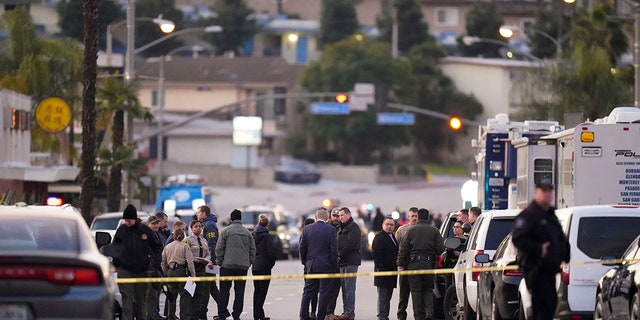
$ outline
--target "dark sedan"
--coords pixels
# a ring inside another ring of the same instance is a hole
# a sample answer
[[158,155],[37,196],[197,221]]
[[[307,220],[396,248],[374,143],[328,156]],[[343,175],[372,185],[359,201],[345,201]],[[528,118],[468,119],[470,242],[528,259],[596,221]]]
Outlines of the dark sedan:
[[8,320],[19,319],[112,319],[114,295],[116,287],[115,281],[111,276],[109,259],[99,252],[85,221],[77,210],[67,205],[60,207],[18,205],[12,206],[0,206],[0,285],[0,319]]
[[[518,287],[523,277],[522,271],[518,269],[514,270],[510,269],[509,270],[499,271],[481,272],[478,281],[478,288],[486,288],[486,290],[478,290],[478,317],[488,319],[512,319],[517,318],[519,305],[518,294]],[[517,250],[511,240],[511,236],[509,233],[497,248],[489,267],[499,267],[516,266]],[[489,260],[488,254],[481,254],[476,256],[476,262],[485,262]]]
[[[638,236],[627,249],[621,258],[624,262],[616,264],[614,268],[610,269],[599,281],[597,289],[596,304],[594,315],[594,319],[629,319],[636,320],[640,319],[640,251],[639,246],[640,236]],[[605,257],[602,263],[608,263],[604,260],[611,260],[616,259],[613,257]]]
[[304,160],[292,159],[283,159],[281,165],[275,167],[275,180],[277,181],[289,183],[318,183],[321,177],[320,170],[313,164]]

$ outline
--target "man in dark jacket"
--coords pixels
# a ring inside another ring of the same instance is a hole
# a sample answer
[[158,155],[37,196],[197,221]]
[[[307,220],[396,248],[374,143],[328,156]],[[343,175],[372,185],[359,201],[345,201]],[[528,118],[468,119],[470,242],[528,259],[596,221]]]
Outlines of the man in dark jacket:
[[[372,252],[374,261],[375,271],[396,271],[396,260],[398,252],[397,242],[394,235],[395,223],[394,218],[388,217],[382,221],[382,231],[378,232],[374,238],[372,244]],[[389,320],[390,301],[395,287],[397,283],[397,276],[378,276],[374,277],[374,284],[377,288],[378,293],[377,314],[378,320]]]
[[[156,238],[154,232],[137,218],[137,209],[129,203],[123,211],[124,224],[119,226],[114,236],[113,243],[121,248],[121,254],[114,261],[119,278],[143,278],[147,276],[146,272],[149,268],[152,257],[152,255],[161,256],[162,252],[162,244]],[[119,288],[122,296],[122,319],[133,319],[134,315],[138,319],[145,319],[144,306],[147,284],[145,283],[138,283],[134,284],[119,284]]]
[[[341,226],[338,232],[338,262],[340,273],[357,273],[358,267],[361,263],[361,232],[360,227],[356,224],[351,216],[350,210],[346,206],[339,209],[339,215]],[[340,320],[353,320],[355,316],[355,305],[356,277],[346,277],[341,279],[341,286],[343,302],[343,315],[335,317]]]
[[[445,249],[443,238],[437,229],[429,224],[429,211],[423,208],[418,210],[418,221],[415,226],[411,227],[403,238],[400,244],[397,260],[398,271],[409,270],[422,270],[435,269],[438,256],[443,253]],[[413,306],[414,319],[434,319],[433,293],[434,279],[434,274],[423,275],[409,275],[409,283]]]
[[568,262],[570,257],[570,247],[560,224],[555,214],[555,208],[550,205],[553,198],[553,186],[549,184],[537,184],[534,193],[534,200],[517,216],[512,233],[512,240],[519,253],[518,260],[524,274],[525,282],[532,296],[533,319],[548,320],[553,318],[557,304],[557,295],[555,283],[555,275],[559,272],[562,261]]
[[[258,219],[258,224],[255,229],[253,235],[256,246],[256,257],[252,269],[252,275],[271,275],[271,271],[276,261],[277,257],[274,239],[269,233],[269,221],[267,215],[261,214]],[[263,308],[266,298],[270,282],[270,280],[254,280],[253,311],[254,320],[269,320],[269,317],[265,317],[264,308]]]
[[[333,273],[337,272],[337,238],[335,228],[325,223],[329,218],[329,214],[325,208],[319,208],[316,212],[315,216],[316,222],[312,224],[305,226],[300,241],[300,259],[306,270],[306,274],[314,274]],[[332,283],[332,279],[322,278],[324,279],[305,279],[303,294],[301,301],[301,307],[299,312],[300,320],[309,320],[309,304],[313,297],[319,294],[317,314],[316,319],[321,320],[325,319],[327,305],[331,297]]]
[[[217,224],[217,218],[215,214],[211,213],[210,207],[206,205],[203,205],[197,208],[196,215],[197,219],[201,222],[203,229],[202,234],[207,241],[211,257],[211,261],[215,263],[216,259],[215,249],[219,235]],[[215,281],[209,282],[209,293],[218,306],[219,302],[220,293]],[[203,302],[206,307],[208,304],[208,297]],[[204,311],[208,313],[208,310]]]

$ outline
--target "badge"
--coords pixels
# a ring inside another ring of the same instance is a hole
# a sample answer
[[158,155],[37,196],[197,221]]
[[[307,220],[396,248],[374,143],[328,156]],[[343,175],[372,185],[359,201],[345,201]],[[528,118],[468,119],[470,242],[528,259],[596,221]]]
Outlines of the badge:
[[148,238],[146,233],[144,233],[141,235],[141,239],[143,240],[147,240]]

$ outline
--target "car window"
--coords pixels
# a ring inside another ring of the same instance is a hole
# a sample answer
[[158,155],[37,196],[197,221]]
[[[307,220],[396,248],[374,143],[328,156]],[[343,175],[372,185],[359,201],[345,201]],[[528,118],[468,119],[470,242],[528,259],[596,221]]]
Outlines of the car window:
[[509,242],[510,242],[510,237],[507,237],[499,244],[494,255],[494,260],[496,260],[502,257],[506,250]]
[[118,216],[115,217],[109,218],[104,218],[96,217],[91,227],[91,230],[113,230],[117,229],[118,225],[118,221],[122,218]]
[[638,225],[640,225],[640,217],[617,217],[606,216],[602,217],[582,217],[579,222],[577,241],[577,247],[590,258],[599,259],[604,256],[608,256],[621,257],[630,244],[638,235]]
[[636,238],[631,245],[630,245],[622,256],[622,259],[634,259],[634,257],[638,248],[638,238]]
[[476,249],[477,244],[478,230],[480,230],[487,219],[482,219],[482,218],[476,221],[477,226],[474,226],[472,229],[470,237],[471,237],[471,242],[470,240],[471,245],[470,249],[472,250]]
[[27,220],[23,219],[5,219],[0,227],[0,249],[15,250],[37,250],[60,251],[78,251],[78,239],[76,222],[72,220],[48,219]]
[[502,218],[500,219],[493,219],[490,223],[487,232],[484,250],[495,250],[502,241],[510,232],[512,228],[514,220],[513,218],[506,219]]

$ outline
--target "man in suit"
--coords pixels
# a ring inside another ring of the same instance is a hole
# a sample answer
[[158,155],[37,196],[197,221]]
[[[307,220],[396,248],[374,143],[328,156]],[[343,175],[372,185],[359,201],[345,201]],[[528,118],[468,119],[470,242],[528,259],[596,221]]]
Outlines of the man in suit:
[[[319,208],[316,212],[315,216],[316,222],[312,224],[305,226],[300,241],[300,258],[308,274],[337,273],[337,267],[338,255],[337,248],[337,233],[335,228],[325,223],[329,218],[329,212],[324,208]],[[328,301],[331,295],[333,279],[305,279],[305,284],[301,303],[300,314],[300,320],[309,320],[308,308],[311,298],[319,293],[319,298],[316,319],[321,320],[325,319]]]
[[[394,235],[395,223],[394,219],[390,217],[386,217],[381,224],[383,230],[376,234],[372,243],[372,250],[375,268],[375,271],[396,271],[396,261],[398,250],[397,242]],[[377,310],[378,312],[377,316],[378,320],[389,320],[390,302],[394,289],[397,283],[397,276],[374,276],[374,284],[377,288],[378,294]]]

